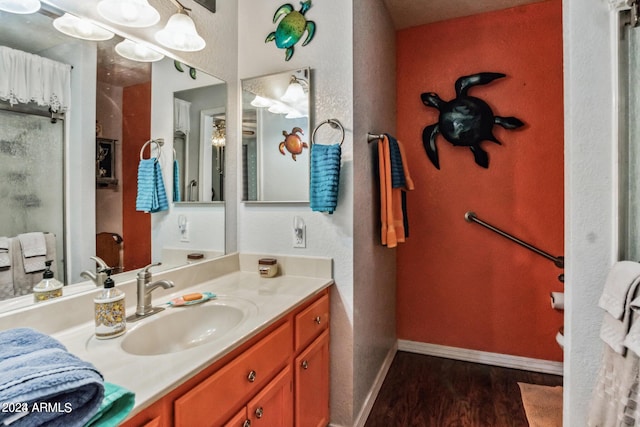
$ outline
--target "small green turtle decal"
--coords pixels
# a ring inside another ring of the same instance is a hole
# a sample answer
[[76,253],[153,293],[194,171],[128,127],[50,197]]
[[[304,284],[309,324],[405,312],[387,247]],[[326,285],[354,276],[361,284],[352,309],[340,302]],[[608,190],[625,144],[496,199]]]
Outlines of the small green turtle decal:
[[285,60],[288,61],[292,56],[294,52],[294,45],[307,33],[306,39],[303,41],[302,46],[307,45],[314,37],[316,26],[314,22],[307,20],[304,16],[311,6],[311,0],[301,1],[301,7],[300,11],[295,11],[293,6],[289,3],[281,5],[274,14],[273,21],[274,24],[281,16],[285,16],[279,23],[275,31],[270,33],[265,39],[265,43],[275,41],[277,47],[281,49],[285,49]]

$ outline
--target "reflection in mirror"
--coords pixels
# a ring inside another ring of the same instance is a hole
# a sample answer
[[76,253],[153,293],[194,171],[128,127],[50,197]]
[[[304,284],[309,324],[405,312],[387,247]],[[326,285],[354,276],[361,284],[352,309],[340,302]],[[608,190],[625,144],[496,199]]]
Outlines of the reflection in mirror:
[[223,187],[223,164],[224,148],[226,141],[225,123],[226,103],[226,85],[217,84],[193,89],[178,91],[174,93],[174,149],[176,153],[176,169],[174,178],[178,180],[177,190],[174,194],[174,202],[208,202],[224,200],[222,191]]
[[309,173],[310,121],[309,117],[310,93],[310,68],[305,68],[264,76],[242,80],[243,112],[242,152],[243,168],[243,201],[274,202],[309,202]]
[[[53,29],[52,20],[63,13],[44,5],[39,13],[20,15],[0,12],[0,46],[72,66],[70,77],[69,111],[65,114],[51,114],[48,104],[39,108],[32,101],[13,105],[0,91],[0,192],[3,201],[0,211],[0,298],[0,312],[32,303],[31,289],[42,277],[42,268],[28,274],[29,283],[15,290],[12,274],[8,275],[2,265],[7,257],[5,235],[11,241],[20,234],[45,231],[48,258],[53,244],[55,277],[68,285],[86,281],[81,272],[96,271],[96,264],[89,257],[98,255],[118,271],[137,270],[151,262],[152,228],[151,214],[135,211],[137,175],[141,147],[151,138],[151,119],[172,123],[173,105],[151,105],[152,86],[169,86],[170,98],[176,90],[217,86],[220,95],[214,107],[226,106],[226,86],[224,82],[199,71],[181,73],[169,57],[152,64],[126,60],[115,53],[114,46],[123,39],[117,37],[105,42],[89,42],[63,35]],[[167,196],[172,197],[171,155],[164,151],[162,158]],[[64,294],[96,290],[94,284],[85,284],[65,287]],[[207,171],[198,172],[219,177],[217,158],[210,156]],[[175,259],[153,271],[176,266]],[[131,271],[115,281],[134,277]],[[164,81],[153,78],[158,68]],[[198,236],[198,223],[189,232]],[[15,265],[12,261],[11,270],[26,272]],[[144,158],[158,154],[145,150]],[[214,114],[224,117],[224,108]],[[8,73],[1,73],[0,79],[7,79]],[[213,244],[217,248],[225,246],[223,242]],[[196,248],[208,254],[206,246]]]

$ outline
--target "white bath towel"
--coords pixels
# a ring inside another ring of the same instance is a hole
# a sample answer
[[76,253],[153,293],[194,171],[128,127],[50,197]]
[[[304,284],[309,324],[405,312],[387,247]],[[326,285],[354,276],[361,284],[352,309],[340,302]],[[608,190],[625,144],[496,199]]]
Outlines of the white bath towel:
[[[624,307],[621,318],[617,318],[607,310],[604,315],[599,337],[612,348],[617,353],[624,355],[626,352],[626,348],[624,344],[625,339],[630,330],[633,311],[631,308],[631,303],[635,297],[636,292],[640,283],[640,277],[637,277],[627,286]],[[624,281],[628,279],[628,276],[620,275],[618,279],[624,277]],[[611,271],[607,279],[612,276]],[[614,269],[617,267],[614,264]]]
[[11,259],[9,253],[9,248],[10,244],[9,242],[9,238],[5,237],[0,237],[0,268],[5,268],[11,266]]
[[46,268],[45,264],[47,252],[44,233],[40,232],[30,232],[32,233],[19,234],[18,238],[20,242],[23,259],[24,269],[26,273],[30,273],[43,270]]
[[[18,238],[12,239],[12,254],[14,291],[16,296],[25,295],[31,293],[34,285],[38,283],[43,277],[42,271],[38,271],[30,273],[26,273],[24,262],[31,258],[24,258],[22,255],[20,242]],[[47,254],[44,258],[54,261],[51,269],[57,278],[56,259],[56,236],[52,233],[46,233],[45,235]]]
[[605,346],[603,354],[603,358],[592,394],[588,415],[588,427],[626,426],[638,426],[640,422],[639,406],[640,398],[640,384],[639,371],[640,361],[637,355],[631,353],[624,357]]
[[21,243],[23,255],[26,258],[40,256],[45,256],[47,252],[46,244],[44,234],[43,232],[28,232],[30,233],[19,234],[18,237]]
[[[15,296],[13,284],[13,271],[11,267],[11,255],[10,249],[11,243],[11,239],[4,237],[0,237],[0,300],[4,300]],[[6,244],[6,248],[2,247]]]
[[603,292],[600,298],[598,305],[612,315],[615,319],[622,320],[624,314],[627,309],[632,298],[630,294],[630,289],[632,285],[640,276],[640,263],[631,261],[619,261],[614,264],[609,272],[604,285]]

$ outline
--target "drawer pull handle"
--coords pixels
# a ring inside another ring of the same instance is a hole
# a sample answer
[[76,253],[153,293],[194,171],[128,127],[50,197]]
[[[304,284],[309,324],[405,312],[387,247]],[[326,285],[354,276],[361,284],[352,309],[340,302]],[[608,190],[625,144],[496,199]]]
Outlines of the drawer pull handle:
[[262,407],[258,407],[255,412],[255,414],[258,419],[262,418],[264,412]]
[[248,381],[252,383],[255,382],[257,375],[257,373],[253,370],[251,370],[248,375],[247,378]]
[[301,367],[305,370],[307,370],[309,366],[308,362],[307,360],[303,360],[301,363]]
[[245,420],[242,426],[243,427],[250,427],[251,425],[251,424],[250,420],[246,419],[248,420]]
[[322,319],[321,318],[320,316],[317,316],[314,320],[316,324],[320,325],[318,324],[320,324]]

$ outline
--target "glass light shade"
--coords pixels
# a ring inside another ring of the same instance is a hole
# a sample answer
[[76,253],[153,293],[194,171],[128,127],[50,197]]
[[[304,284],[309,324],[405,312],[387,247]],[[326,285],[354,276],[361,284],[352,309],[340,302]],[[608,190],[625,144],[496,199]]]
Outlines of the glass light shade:
[[115,46],[115,51],[121,56],[127,59],[140,62],[153,62],[158,61],[164,58],[164,55],[153,50],[145,46],[130,40],[124,40]]
[[29,14],[37,12],[41,7],[41,2],[38,0],[0,0],[0,10],[12,13],[19,14]]
[[123,26],[140,28],[152,26],[160,20],[160,15],[158,11],[150,5],[147,0],[101,0],[97,6],[97,10],[102,17],[111,22]]
[[263,97],[256,95],[254,99],[250,102],[251,105],[258,108],[264,108],[269,107],[273,105],[273,101]]
[[280,98],[283,102],[296,103],[302,100],[307,98],[305,94],[304,89],[300,83],[296,80],[293,80],[288,86],[284,94]]
[[305,117],[305,115],[299,111],[294,109],[291,109],[285,117],[285,118],[290,119],[295,119]]
[[164,29],[158,31],[155,35],[156,40],[162,45],[168,48],[181,51],[198,51],[204,48],[206,44],[204,40],[197,32],[194,22],[188,15],[181,13],[177,13],[170,17]]
[[275,103],[268,108],[268,111],[275,114],[287,114],[291,111],[290,107],[280,102],[276,101]]
[[115,34],[89,22],[67,13],[64,14],[64,15],[54,20],[53,25],[57,30],[67,35],[85,40],[100,41],[111,39]]

